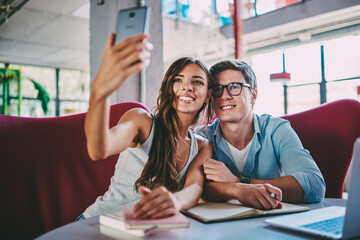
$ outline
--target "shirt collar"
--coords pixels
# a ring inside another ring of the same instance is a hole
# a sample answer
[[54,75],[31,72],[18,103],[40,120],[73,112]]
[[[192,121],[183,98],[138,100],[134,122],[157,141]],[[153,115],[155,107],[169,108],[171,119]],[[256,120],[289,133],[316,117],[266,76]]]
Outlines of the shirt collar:
[[255,134],[258,135],[259,135],[259,137],[261,136],[260,125],[259,127],[259,122],[257,114],[253,113],[254,125]]
[[[220,140],[221,135],[222,136],[220,124],[220,119],[216,119],[214,123],[213,123],[215,126],[214,135],[216,139],[216,140]],[[257,114],[253,113],[253,119],[255,134],[261,136],[260,125],[259,127],[259,122]]]

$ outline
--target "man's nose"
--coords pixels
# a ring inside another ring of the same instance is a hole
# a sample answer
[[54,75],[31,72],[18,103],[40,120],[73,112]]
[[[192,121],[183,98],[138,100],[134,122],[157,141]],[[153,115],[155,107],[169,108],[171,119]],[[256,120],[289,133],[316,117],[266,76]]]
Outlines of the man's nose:
[[221,96],[221,99],[228,99],[232,97],[232,95],[230,95],[226,87],[225,89],[224,87],[223,92]]

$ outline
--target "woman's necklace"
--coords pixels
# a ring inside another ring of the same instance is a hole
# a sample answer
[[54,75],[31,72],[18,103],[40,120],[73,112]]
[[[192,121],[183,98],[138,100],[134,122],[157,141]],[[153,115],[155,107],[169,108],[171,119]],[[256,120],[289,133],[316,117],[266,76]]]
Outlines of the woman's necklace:
[[179,138],[190,148],[190,145],[185,141],[187,140],[183,139],[179,134]]
[[[186,148],[190,150],[190,146],[189,143],[187,143],[185,139],[183,139],[179,134],[179,138],[183,141],[182,142],[188,147]],[[181,157],[180,159],[181,154],[177,151],[179,150],[176,150],[176,159],[179,161],[181,161]]]

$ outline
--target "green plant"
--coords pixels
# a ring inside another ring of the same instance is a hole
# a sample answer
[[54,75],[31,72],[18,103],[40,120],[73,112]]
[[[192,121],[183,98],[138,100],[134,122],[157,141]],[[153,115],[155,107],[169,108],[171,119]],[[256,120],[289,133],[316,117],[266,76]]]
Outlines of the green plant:
[[[17,80],[18,84],[18,114],[20,117],[21,103],[22,98],[21,91],[21,71],[18,69],[10,69],[7,67],[3,68],[0,68],[0,81],[3,85],[3,101],[2,114],[8,114],[7,109],[7,107],[9,103],[9,85],[10,81],[14,81]],[[43,86],[34,80],[28,77],[24,78],[30,80],[33,84],[35,89],[38,91],[37,98],[41,103],[43,111],[46,114],[48,110],[48,104],[50,100],[50,98],[47,92]]]

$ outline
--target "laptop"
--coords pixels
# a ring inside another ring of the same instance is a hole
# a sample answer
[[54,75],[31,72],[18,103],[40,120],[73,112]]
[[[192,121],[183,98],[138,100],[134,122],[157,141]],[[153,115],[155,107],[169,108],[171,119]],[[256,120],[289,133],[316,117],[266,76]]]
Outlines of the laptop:
[[360,236],[360,225],[359,225],[360,209],[360,138],[358,138],[355,143],[354,148],[354,153],[352,163],[352,168],[350,178],[350,184],[348,194],[347,207],[332,206],[301,213],[294,214],[268,219],[264,222],[273,226],[302,232],[324,237],[335,239],[347,239]]

